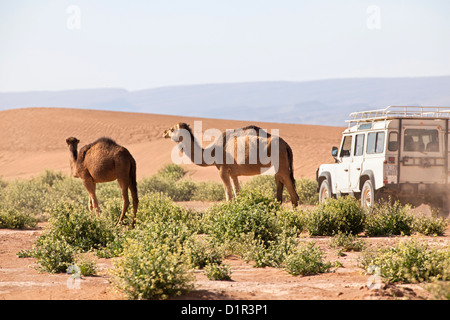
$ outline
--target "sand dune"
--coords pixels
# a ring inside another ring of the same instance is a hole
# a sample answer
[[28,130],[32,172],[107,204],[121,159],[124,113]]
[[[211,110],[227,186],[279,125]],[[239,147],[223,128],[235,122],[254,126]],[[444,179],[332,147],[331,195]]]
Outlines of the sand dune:
[[[162,138],[162,131],[176,123],[182,121],[192,125],[195,120],[202,120],[203,131],[212,128],[222,130],[239,128],[251,124],[270,130],[278,128],[280,136],[293,148],[295,178],[314,178],[316,168],[322,163],[328,163],[333,161],[330,155],[331,146],[339,144],[343,128],[308,125],[270,123],[194,118],[190,117],[135,113],[73,109],[43,108],[31,108],[0,111],[0,175],[3,179],[28,178],[49,169],[70,173],[68,154],[65,138],[75,135],[80,141],[80,147],[102,136],[109,136],[130,150],[137,162],[137,171],[138,179],[154,174],[162,166],[171,162],[171,152],[176,143]],[[220,181],[215,167],[204,168],[190,164],[185,166],[192,179],[199,181],[213,180]]]

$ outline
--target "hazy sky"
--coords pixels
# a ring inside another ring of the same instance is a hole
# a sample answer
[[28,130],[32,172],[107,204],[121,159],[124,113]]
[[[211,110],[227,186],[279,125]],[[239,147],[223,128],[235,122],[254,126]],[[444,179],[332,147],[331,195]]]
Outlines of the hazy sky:
[[309,1],[295,0],[139,0],[126,1],[98,0],[0,0],[0,91],[56,90],[90,88],[118,87],[135,90],[171,85],[257,81],[303,81],[321,79],[359,77],[398,77],[450,75],[450,0],[388,0]]

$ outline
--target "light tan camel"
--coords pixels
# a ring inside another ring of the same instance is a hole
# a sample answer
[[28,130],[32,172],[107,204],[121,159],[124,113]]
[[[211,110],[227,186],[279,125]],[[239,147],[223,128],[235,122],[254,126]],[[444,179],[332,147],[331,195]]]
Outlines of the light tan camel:
[[81,148],[79,152],[77,150],[79,139],[72,137],[70,137],[65,140],[69,147],[70,155],[70,164],[72,175],[77,178],[81,178],[85,187],[89,194],[89,207],[91,211],[95,209],[98,215],[99,211],[98,201],[95,193],[96,183],[102,183],[117,180],[122,191],[123,205],[121,215],[117,223],[121,223],[124,218],[130,203],[128,196],[128,188],[130,189],[133,201],[133,216],[132,227],[134,227],[137,209],[139,200],[138,200],[136,176],[136,162],[128,150],[109,138],[103,137]]
[[264,170],[274,166],[272,162],[262,161],[260,149],[263,148],[267,155],[272,155],[273,147],[278,147],[278,158],[277,169],[275,173],[275,178],[277,189],[277,200],[281,202],[282,200],[283,187],[286,186],[291,198],[292,205],[297,207],[299,198],[295,189],[295,182],[293,168],[293,155],[292,150],[288,144],[280,137],[272,138],[274,137],[259,127],[253,126],[249,126],[229,132],[218,133],[216,137],[216,141],[205,149],[202,146],[201,142],[198,142],[191,129],[186,123],[179,123],[164,131],[163,138],[170,138],[174,141],[180,143],[179,146],[184,154],[191,159],[192,162],[200,166],[216,166],[224,185],[227,201],[234,197],[230,178],[233,182],[234,190],[234,195],[237,196],[239,189],[239,183],[238,176],[249,176],[261,174]]

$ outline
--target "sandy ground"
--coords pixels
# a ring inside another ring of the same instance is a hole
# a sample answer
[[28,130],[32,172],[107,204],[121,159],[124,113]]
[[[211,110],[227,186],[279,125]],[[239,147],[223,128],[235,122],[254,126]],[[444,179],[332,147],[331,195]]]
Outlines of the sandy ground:
[[[426,284],[410,284],[388,285],[382,284],[382,288],[377,290],[369,289],[367,285],[370,276],[358,267],[359,252],[348,252],[342,257],[337,255],[336,250],[330,246],[330,237],[305,237],[300,241],[314,241],[324,252],[324,259],[328,261],[340,261],[343,266],[335,269],[331,272],[309,276],[293,276],[279,268],[256,268],[235,256],[229,256],[223,262],[231,267],[231,281],[213,281],[208,279],[203,270],[196,270],[194,290],[187,294],[176,299],[183,300],[231,300],[352,300],[433,299],[432,294],[426,290]],[[51,274],[39,272],[34,258],[18,258],[16,254],[21,250],[31,249],[33,244],[42,232],[45,225],[41,224],[34,230],[16,230],[0,229],[0,300],[32,299],[51,300],[111,300],[126,298],[112,287],[108,270],[113,267],[112,259],[97,258],[97,276],[82,278],[77,289],[68,274]],[[363,238],[369,245],[378,248],[382,246],[392,246],[405,237],[375,237],[373,238]],[[418,237],[436,246],[448,246],[450,238],[450,225],[443,237]],[[203,210],[211,204],[198,202],[181,204],[199,210]]]
[[[317,167],[322,163],[332,162],[331,147],[340,143],[342,128],[320,126],[251,122],[195,118],[147,114],[69,109],[43,108],[0,111],[0,175],[3,179],[28,178],[50,168],[70,174],[69,155],[65,139],[70,136],[76,136],[80,141],[79,148],[103,136],[109,136],[128,149],[136,159],[138,179],[154,174],[164,165],[171,162],[171,152],[176,143],[162,138],[164,130],[179,122],[185,122],[193,126],[195,121],[202,120],[202,131],[214,128],[221,130],[240,128],[252,124],[268,130],[279,129],[279,135],[293,148],[295,178],[314,178]],[[199,167],[191,164],[186,166],[193,180],[211,180],[220,181],[216,167]]]

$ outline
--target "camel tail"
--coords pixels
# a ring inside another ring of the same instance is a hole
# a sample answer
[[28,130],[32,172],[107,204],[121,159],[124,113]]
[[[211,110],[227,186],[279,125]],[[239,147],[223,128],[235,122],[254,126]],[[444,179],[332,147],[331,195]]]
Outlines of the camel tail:
[[137,188],[136,169],[136,162],[134,158],[130,155],[131,157],[130,176],[130,187],[132,194],[132,196],[137,198]]
[[290,178],[292,182],[295,191],[296,186],[295,183],[294,173],[293,164],[293,153],[291,148],[288,144],[287,146],[287,152],[289,164]]

